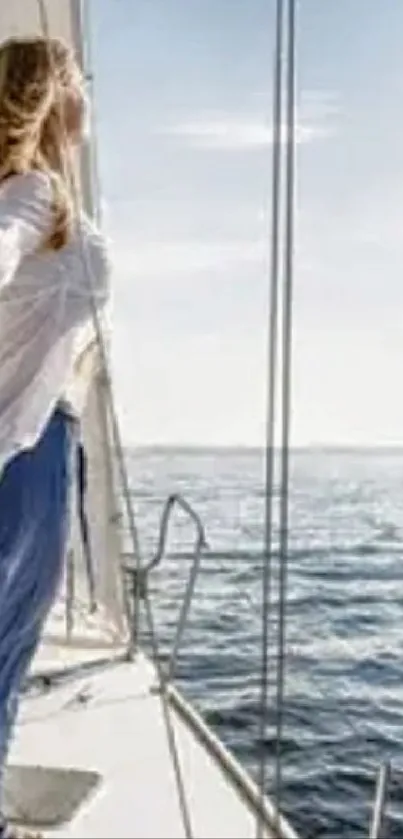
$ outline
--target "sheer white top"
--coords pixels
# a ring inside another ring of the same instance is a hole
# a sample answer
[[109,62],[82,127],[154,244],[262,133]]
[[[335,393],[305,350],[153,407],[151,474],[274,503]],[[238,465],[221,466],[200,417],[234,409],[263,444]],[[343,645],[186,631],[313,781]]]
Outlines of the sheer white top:
[[84,407],[90,367],[88,360],[91,348],[96,346],[93,316],[94,301],[101,318],[109,296],[109,267],[104,239],[88,218],[83,215],[76,222],[68,245],[57,251],[40,249],[52,225],[52,186],[47,175],[39,171],[11,177],[0,185],[0,476],[7,461],[19,451],[33,446],[40,436],[58,401],[65,398],[78,416]]

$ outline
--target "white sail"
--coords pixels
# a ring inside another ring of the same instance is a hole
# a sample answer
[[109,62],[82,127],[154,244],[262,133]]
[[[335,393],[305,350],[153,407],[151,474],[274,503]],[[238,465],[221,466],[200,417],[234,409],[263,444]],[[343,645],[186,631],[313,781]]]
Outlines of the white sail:
[[[12,35],[25,35],[41,33],[42,29],[41,22],[40,5],[37,0],[25,0],[24,3],[2,3],[0,9],[0,29],[1,41]],[[52,34],[62,37],[71,43],[75,43],[76,38],[79,4],[70,0],[46,0],[45,4],[49,28]]]
[[[88,475],[87,507],[92,554],[95,574],[96,593],[99,609],[92,617],[88,617],[88,589],[84,571],[83,549],[78,525],[76,502],[72,506],[72,531],[71,550],[74,556],[75,596],[77,609],[73,610],[73,645],[92,646],[97,640],[100,645],[108,646],[122,639],[125,630],[121,578],[119,567],[121,550],[115,488],[113,478],[112,448],[110,440],[105,394],[105,378],[102,370],[90,392],[82,426],[83,438],[87,455]],[[80,61],[84,62],[86,53],[83,32],[82,5],[80,0],[46,0],[42,4],[37,0],[26,0],[18,3],[0,3],[0,41],[14,35],[43,34],[43,16],[40,8],[45,11],[46,25],[49,35],[61,37],[72,45]],[[83,150],[80,169],[82,192],[85,206],[91,213],[94,209],[97,197],[94,190],[91,138]],[[61,640],[65,642],[66,619],[64,599],[61,595],[49,622],[45,637],[53,647]],[[65,648],[62,661],[66,661]]]

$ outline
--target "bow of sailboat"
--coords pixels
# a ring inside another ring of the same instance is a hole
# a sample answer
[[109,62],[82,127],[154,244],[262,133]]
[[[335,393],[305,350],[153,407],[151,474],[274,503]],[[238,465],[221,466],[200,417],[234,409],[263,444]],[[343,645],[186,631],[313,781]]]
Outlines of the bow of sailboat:
[[[45,835],[71,837],[180,837],[233,837],[274,836],[293,839],[295,832],[247,776],[172,684],[175,658],[186,619],[204,544],[203,530],[193,511],[181,502],[196,526],[195,559],[182,609],[169,672],[162,671],[144,573],[140,575],[137,537],[122,449],[115,416],[105,353],[106,337],[100,333],[100,367],[89,396],[81,427],[86,461],[77,464],[76,496],[73,503],[71,536],[62,591],[47,624],[26,692],[6,784],[6,807],[11,818],[26,825],[42,827]],[[72,44],[85,65],[87,58],[83,5],[79,0],[16,0],[0,9],[0,36],[40,33],[60,36]],[[93,213],[98,198],[94,172],[93,148],[91,139],[79,162],[82,198],[88,210]],[[127,506],[123,510],[132,539],[135,562],[130,571],[133,598],[130,606],[122,571],[122,495]],[[140,591],[153,644],[154,660],[150,661],[139,648],[138,615]],[[172,507],[179,499],[169,499],[162,525],[158,562],[164,549],[164,530]],[[90,76],[90,68],[84,66],[85,75]]]

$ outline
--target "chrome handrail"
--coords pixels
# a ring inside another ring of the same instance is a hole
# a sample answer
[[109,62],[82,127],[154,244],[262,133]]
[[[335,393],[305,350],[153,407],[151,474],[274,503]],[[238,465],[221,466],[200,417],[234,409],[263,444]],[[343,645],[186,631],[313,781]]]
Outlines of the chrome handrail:
[[384,833],[385,821],[385,810],[387,802],[389,779],[390,781],[391,768],[389,762],[384,762],[379,768],[377,778],[376,791],[370,830],[370,839],[386,839],[386,834]]
[[172,650],[165,675],[166,682],[173,681],[178,654],[190,607],[203,551],[208,547],[203,524],[200,517],[186,499],[177,493],[168,496],[161,515],[157,548],[156,552],[152,559],[140,569],[140,578],[137,568],[129,565],[125,565],[125,571],[130,576],[133,587],[133,593],[137,592],[140,586],[140,595],[145,592],[149,573],[160,564],[166,552],[170,522],[174,508],[179,507],[189,516],[196,528],[196,536],[193,551],[193,560],[178,619]]

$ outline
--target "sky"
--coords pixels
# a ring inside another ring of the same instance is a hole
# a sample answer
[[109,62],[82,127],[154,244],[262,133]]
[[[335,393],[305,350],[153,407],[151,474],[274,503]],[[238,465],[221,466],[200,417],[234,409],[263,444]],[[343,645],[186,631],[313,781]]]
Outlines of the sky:
[[[268,264],[270,248],[270,175],[274,0],[92,0],[91,22],[97,138],[105,226],[111,241],[113,265],[113,322],[112,357],[116,396],[126,442],[133,444],[261,445],[264,441],[267,378]],[[403,0],[300,0],[298,11],[298,133],[292,420],[292,442],[296,445],[395,445],[403,443],[403,100]]]

